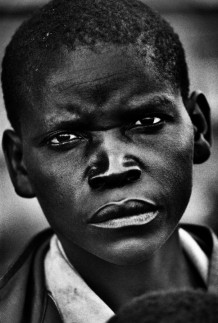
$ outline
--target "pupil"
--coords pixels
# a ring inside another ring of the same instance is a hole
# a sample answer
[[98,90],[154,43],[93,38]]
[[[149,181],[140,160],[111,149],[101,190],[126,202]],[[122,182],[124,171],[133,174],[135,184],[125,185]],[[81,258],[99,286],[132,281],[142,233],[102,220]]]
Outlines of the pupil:
[[58,136],[60,137],[58,138],[60,142],[61,140],[62,142],[70,139],[70,135],[64,134]]

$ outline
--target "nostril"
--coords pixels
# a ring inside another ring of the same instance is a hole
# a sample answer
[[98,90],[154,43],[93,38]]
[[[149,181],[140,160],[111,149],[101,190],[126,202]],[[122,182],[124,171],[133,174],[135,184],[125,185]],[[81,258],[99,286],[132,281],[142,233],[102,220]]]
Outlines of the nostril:
[[91,188],[96,189],[120,187],[125,186],[126,184],[134,182],[138,180],[141,176],[141,170],[138,168],[132,168],[120,173],[106,174],[98,175],[89,177],[88,182]]
[[131,169],[127,171],[126,177],[126,181],[130,183],[131,182],[137,181],[141,176],[141,170],[137,168],[138,169]]
[[90,177],[88,181],[91,188],[92,187],[94,189],[98,189],[103,187],[104,185],[104,178],[101,177],[101,176],[98,176],[94,177]]

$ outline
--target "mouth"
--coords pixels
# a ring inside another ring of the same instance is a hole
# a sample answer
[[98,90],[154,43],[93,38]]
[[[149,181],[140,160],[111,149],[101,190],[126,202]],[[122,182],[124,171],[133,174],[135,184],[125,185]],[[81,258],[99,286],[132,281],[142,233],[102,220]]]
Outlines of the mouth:
[[113,229],[117,229],[125,227],[137,226],[141,226],[147,224],[155,219],[159,212],[159,207],[152,202],[143,200],[135,199],[127,199],[120,201],[107,204],[98,209],[92,216],[89,222],[92,226],[102,228]]

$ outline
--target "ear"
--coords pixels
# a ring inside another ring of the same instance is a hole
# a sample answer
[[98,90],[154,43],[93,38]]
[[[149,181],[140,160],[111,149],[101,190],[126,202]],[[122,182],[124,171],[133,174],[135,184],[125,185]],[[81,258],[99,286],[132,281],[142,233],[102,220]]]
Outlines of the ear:
[[28,177],[28,175],[23,159],[23,154],[22,141],[20,137],[12,130],[6,130],[3,135],[2,147],[4,152],[7,165],[11,179],[15,189],[16,193],[22,197],[31,198],[35,196],[34,191]]
[[189,114],[193,124],[194,130],[194,163],[199,164],[204,162],[208,159],[210,155],[211,141],[211,127],[210,108],[207,100],[204,94],[199,91],[194,91],[191,95],[188,101],[187,108]]

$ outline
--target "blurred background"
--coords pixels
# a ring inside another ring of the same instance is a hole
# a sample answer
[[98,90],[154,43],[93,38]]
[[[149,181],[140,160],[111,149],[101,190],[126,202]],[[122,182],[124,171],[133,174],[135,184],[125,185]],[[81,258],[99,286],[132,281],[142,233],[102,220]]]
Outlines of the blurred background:
[[[211,106],[212,112],[213,141],[212,154],[210,159],[206,164],[195,166],[194,173],[194,184],[192,196],[188,207],[182,221],[210,225],[218,234],[218,168],[217,164],[218,158],[218,0],[144,0],[144,2],[156,9],[169,21],[180,36],[185,48],[190,71],[191,89],[200,89],[205,93]],[[7,266],[8,253],[15,255],[33,234],[48,225],[36,200],[34,199],[29,200],[18,197],[14,191],[7,172],[2,150],[0,147],[0,247],[1,261],[5,261]],[[15,30],[21,23],[25,19],[37,8],[48,1],[38,0],[0,0],[0,62],[2,59],[5,48]],[[5,114],[2,93],[0,89],[0,139],[5,128],[10,127]]]

